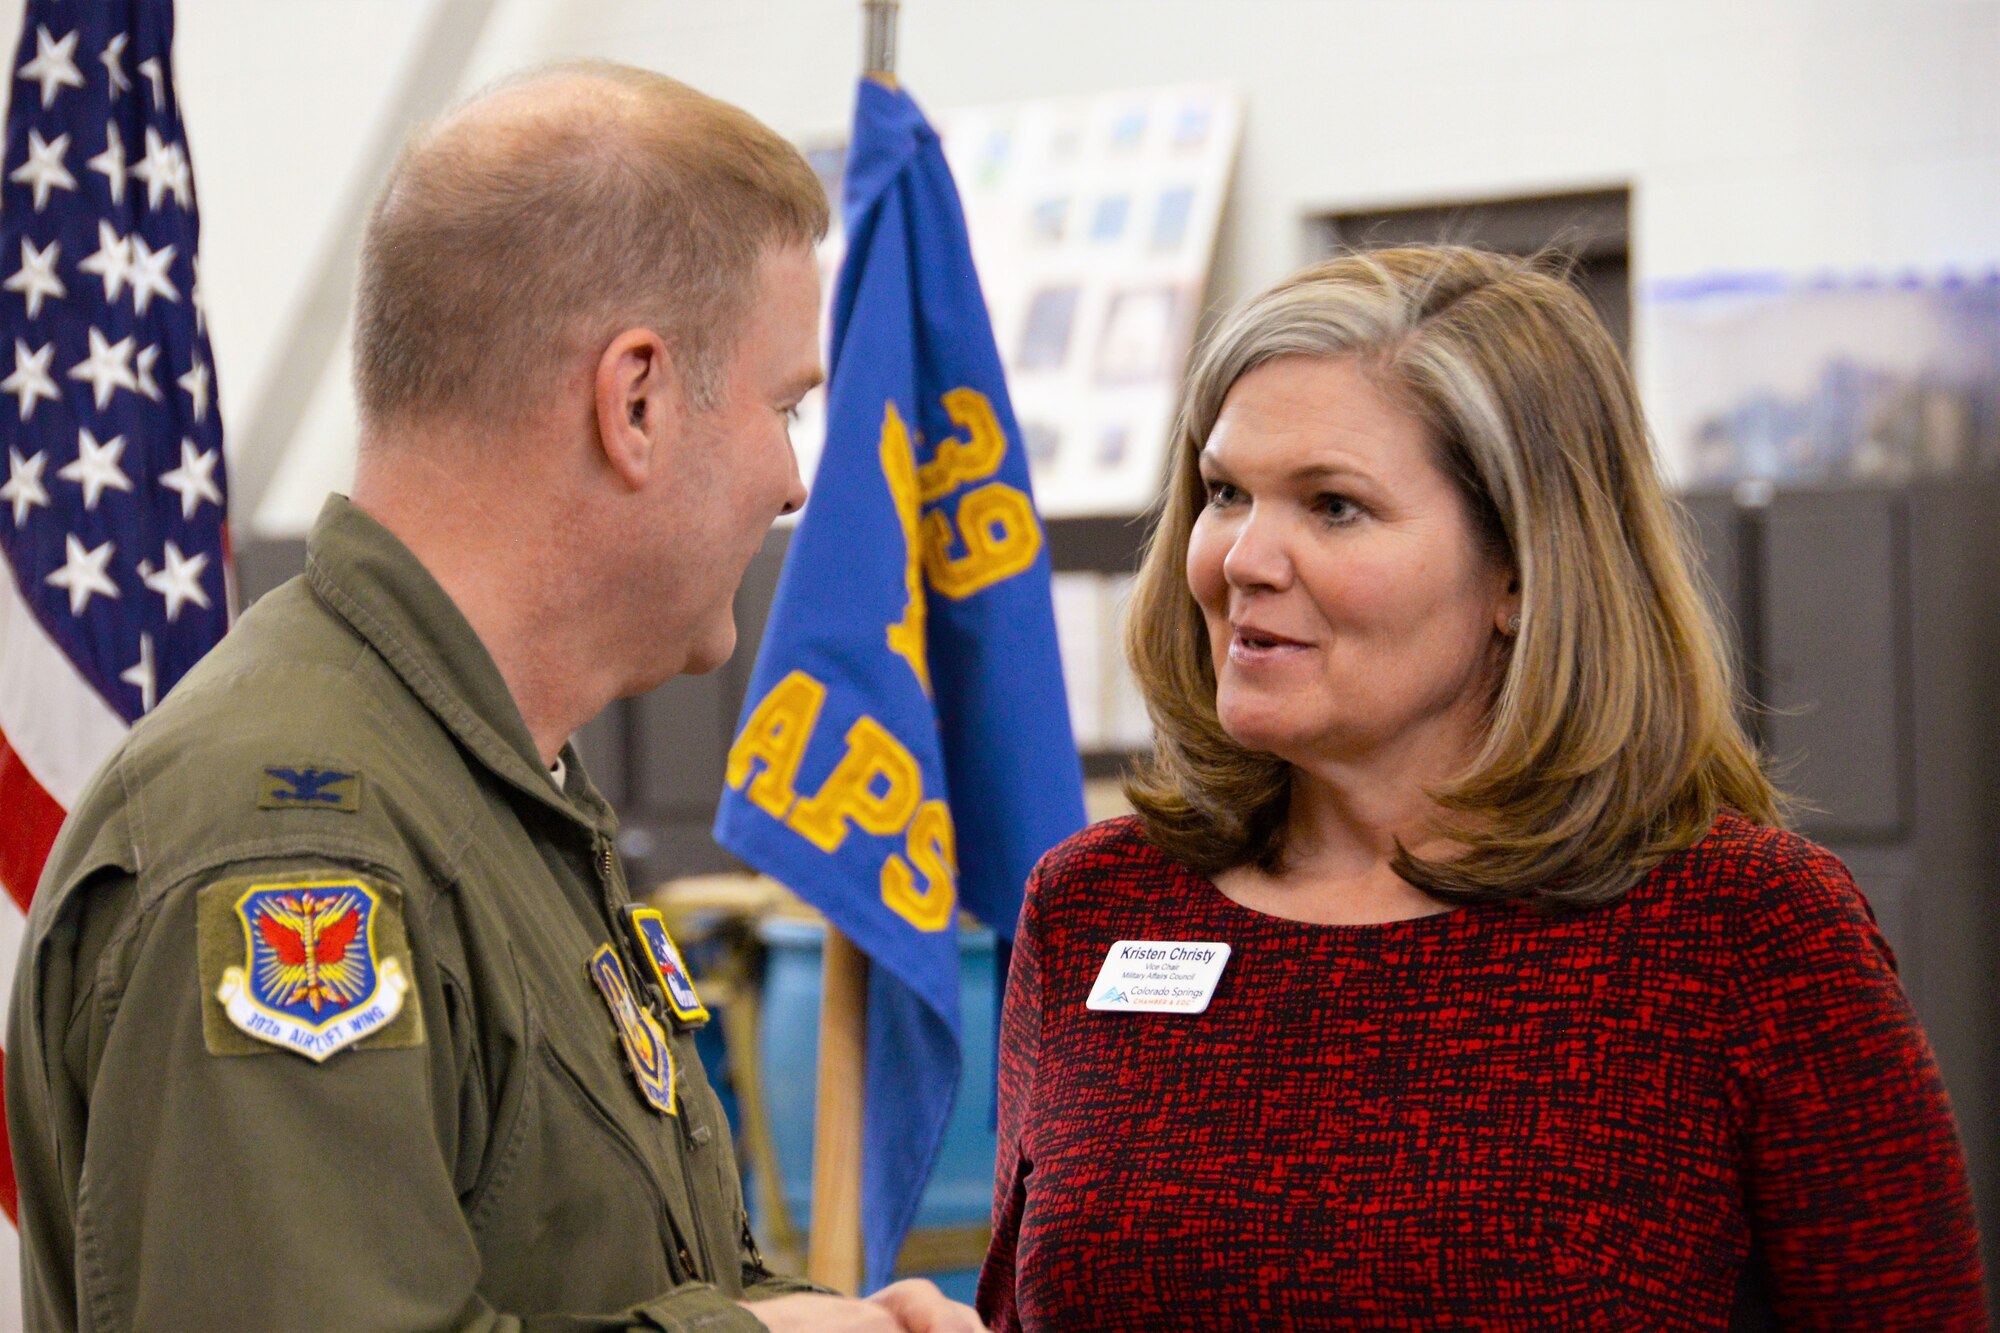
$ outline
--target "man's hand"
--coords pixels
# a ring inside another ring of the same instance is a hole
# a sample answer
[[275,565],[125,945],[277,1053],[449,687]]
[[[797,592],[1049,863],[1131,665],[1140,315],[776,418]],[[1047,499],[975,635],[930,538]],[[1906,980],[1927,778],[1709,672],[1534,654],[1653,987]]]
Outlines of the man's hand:
[[986,1333],[973,1309],[946,1299],[931,1281],[912,1279],[892,1284],[865,1301],[829,1295],[802,1294],[749,1303],[745,1306],[774,1333]]
[[971,1307],[949,1300],[932,1282],[922,1279],[908,1279],[887,1286],[869,1298],[869,1302],[886,1308],[895,1316],[906,1333],[986,1333],[985,1327]]

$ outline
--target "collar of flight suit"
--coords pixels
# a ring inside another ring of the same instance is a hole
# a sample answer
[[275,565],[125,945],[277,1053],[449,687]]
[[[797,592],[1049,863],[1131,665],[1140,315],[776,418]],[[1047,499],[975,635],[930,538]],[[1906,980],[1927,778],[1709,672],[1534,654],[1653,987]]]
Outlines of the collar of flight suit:
[[571,745],[561,755],[569,778],[561,790],[551,781],[518,706],[490,653],[452,599],[405,544],[343,495],[329,496],[308,537],[306,578],[313,593],[369,643],[434,715],[495,776],[536,801],[605,836],[616,836],[616,816],[583,776]]

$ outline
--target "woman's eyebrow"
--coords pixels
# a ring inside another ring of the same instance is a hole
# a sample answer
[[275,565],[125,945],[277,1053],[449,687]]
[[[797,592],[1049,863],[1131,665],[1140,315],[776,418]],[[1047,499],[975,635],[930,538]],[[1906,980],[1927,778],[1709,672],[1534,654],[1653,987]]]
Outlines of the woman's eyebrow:
[[[1302,464],[1283,475],[1286,481],[1300,485],[1307,485],[1344,480],[1370,481],[1372,474],[1360,468],[1341,463],[1315,462]],[[1230,472],[1228,462],[1205,446],[1196,458],[1198,467],[1221,472]]]

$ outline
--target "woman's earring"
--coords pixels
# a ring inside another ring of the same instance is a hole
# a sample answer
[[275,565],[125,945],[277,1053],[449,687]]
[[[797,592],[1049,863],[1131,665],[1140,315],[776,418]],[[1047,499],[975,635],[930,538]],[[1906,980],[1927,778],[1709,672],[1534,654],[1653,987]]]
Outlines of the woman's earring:
[[1519,612],[1511,614],[1506,621],[1505,633],[1510,636],[1518,635],[1522,622]]

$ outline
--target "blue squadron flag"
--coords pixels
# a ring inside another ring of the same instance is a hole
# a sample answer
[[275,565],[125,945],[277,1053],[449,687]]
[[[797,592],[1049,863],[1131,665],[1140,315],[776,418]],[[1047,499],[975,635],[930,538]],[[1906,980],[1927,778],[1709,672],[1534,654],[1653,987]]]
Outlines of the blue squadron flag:
[[1011,939],[1027,874],[1042,852],[1083,825],[1081,770],[1069,723],[1054,629],[1047,550],[959,202],[938,136],[907,93],[872,77],[861,84],[845,178],[846,256],[834,290],[826,442],[807,507],[793,537],[729,761],[714,835],[722,845],[801,894],[870,957],[863,1150],[863,1224],[868,1286],[887,1280],[941,1142],[960,1068],[957,915],[961,907]]
[[[172,77],[173,9],[170,0],[27,0],[12,75],[0,185],[0,813],[0,939],[14,941],[61,818],[120,739],[221,636],[230,617],[221,427],[196,263],[198,217],[192,171]],[[0,1205],[12,1214],[12,1177],[0,1151]],[[0,955],[0,983],[14,963],[11,942]]]

